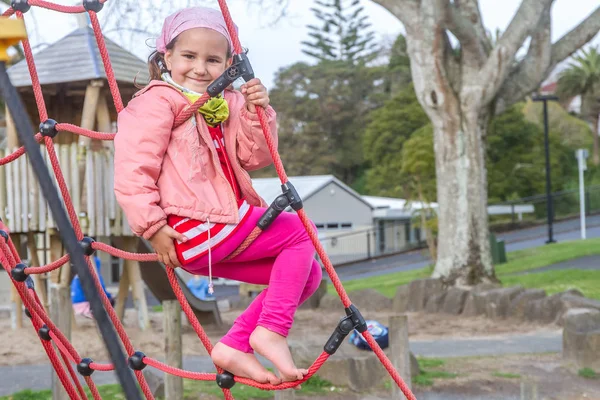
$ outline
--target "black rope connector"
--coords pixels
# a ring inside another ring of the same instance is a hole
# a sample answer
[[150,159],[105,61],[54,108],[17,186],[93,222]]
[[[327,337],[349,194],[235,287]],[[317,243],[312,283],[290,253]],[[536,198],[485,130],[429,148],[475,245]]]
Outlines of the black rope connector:
[[25,271],[27,267],[24,263],[19,263],[12,269],[11,274],[14,280],[18,282],[25,282],[28,277],[28,276]]
[[86,11],[92,11],[97,13],[101,11],[103,7],[103,3],[102,3],[98,0],[84,0],[83,2],[83,6]]
[[330,355],[334,354],[343,342],[345,338],[354,328],[351,317],[347,316],[342,318],[335,329],[333,333],[327,341],[324,347],[324,351]]
[[290,206],[296,211],[302,209],[303,205],[302,200],[300,196],[294,186],[288,181],[281,186],[283,194],[287,197]]
[[39,130],[42,135],[42,136],[47,137],[54,138],[58,133],[58,131],[56,127],[57,123],[54,119],[48,119],[39,124]]
[[35,289],[35,285],[32,277],[29,275],[25,281],[26,287],[29,289]]
[[38,334],[41,339],[47,341],[51,341],[50,330],[47,326],[48,325],[44,325],[38,330]]
[[83,376],[91,376],[94,371],[90,366],[90,364],[94,361],[90,358],[83,358],[77,366],[77,371]]
[[4,239],[7,244],[9,240],[9,236],[7,232],[3,230],[0,230],[0,235],[3,239],[4,237]]
[[231,389],[235,384],[234,376],[230,372],[224,371],[223,373],[219,374],[216,375],[216,381],[218,386],[223,389]]
[[346,314],[351,318],[354,328],[360,333],[367,331],[368,327],[366,322],[364,318],[356,306],[352,304],[347,308],[345,310]]
[[288,197],[284,194],[277,197],[263,214],[257,223],[257,226],[263,231],[268,228],[277,217],[289,206],[289,202]]
[[144,363],[145,354],[142,352],[138,351],[129,357],[128,362],[129,367],[134,370],[139,371],[143,370],[143,369],[148,365]]
[[246,82],[254,78],[254,72],[246,53],[242,53],[234,55],[232,65],[224,71],[224,73],[207,87],[207,92],[212,98],[218,95],[241,76]]
[[25,308],[25,315],[30,319],[32,318],[32,314],[30,312],[28,308]]
[[11,3],[11,8],[15,10],[15,11],[19,11],[23,13],[25,13],[29,10],[31,6],[28,4],[28,0],[12,0]]
[[95,240],[89,237],[85,236],[79,243],[84,252],[85,256],[90,256],[94,254],[95,250],[92,246],[92,245],[95,241]]

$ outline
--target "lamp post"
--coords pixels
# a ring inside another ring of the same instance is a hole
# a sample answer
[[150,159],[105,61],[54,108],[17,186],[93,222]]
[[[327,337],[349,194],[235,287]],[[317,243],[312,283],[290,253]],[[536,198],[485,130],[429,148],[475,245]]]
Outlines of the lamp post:
[[534,95],[532,98],[533,101],[539,102],[539,101],[543,102],[544,133],[545,141],[545,152],[546,174],[546,196],[547,210],[548,238],[546,244],[555,243],[553,236],[553,216],[554,218],[553,202],[551,194],[551,175],[549,151],[549,139],[548,114],[547,101],[557,101],[558,97],[554,95]]

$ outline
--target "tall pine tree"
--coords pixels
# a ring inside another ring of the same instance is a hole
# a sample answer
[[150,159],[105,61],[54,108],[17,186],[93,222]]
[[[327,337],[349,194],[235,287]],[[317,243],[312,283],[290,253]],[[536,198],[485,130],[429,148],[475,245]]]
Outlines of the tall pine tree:
[[364,7],[360,5],[360,0],[315,0],[317,6],[310,9],[321,23],[322,26],[308,25],[310,40],[301,42],[305,47],[302,51],[306,54],[320,61],[347,61],[355,64],[372,60],[376,55],[378,50],[373,31],[368,29],[372,26],[368,21],[368,16],[364,15]]

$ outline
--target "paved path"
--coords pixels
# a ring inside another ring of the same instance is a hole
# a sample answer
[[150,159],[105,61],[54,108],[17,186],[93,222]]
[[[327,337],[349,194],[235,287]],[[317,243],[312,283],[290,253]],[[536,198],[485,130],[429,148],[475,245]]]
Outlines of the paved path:
[[[494,337],[456,338],[450,338],[439,340],[414,340],[410,342],[410,347],[414,354],[418,356],[444,358],[455,357],[500,355],[505,354],[536,353],[561,352],[562,340],[561,332],[557,330],[533,334],[515,335],[505,335]],[[51,388],[50,374],[51,368],[50,364],[42,365],[14,366],[0,367],[0,396],[8,395],[24,389],[40,390]],[[208,357],[204,356],[184,357],[184,369],[200,372],[214,372],[214,367]],[[95,383],[100,384],[118,383],[113,371],[109,373],[95,372],[93,376]],[[264,365],[271,366],[268,361],[261,359]]]

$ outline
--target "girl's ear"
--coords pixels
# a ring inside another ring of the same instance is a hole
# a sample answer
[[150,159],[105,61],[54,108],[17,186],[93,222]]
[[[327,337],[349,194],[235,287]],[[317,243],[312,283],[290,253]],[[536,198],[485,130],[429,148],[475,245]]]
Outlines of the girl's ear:
[[233,61],[233,58],[232,57],[228,59],[226,63],[226,68],[228,68],[232,65]]
[[165,64],[166,67],[168,71],[171,71],[172,62],[172,58],[173,54],[172,55],[172,50],[168,49],[170,50],[167,50],[164,56]]

